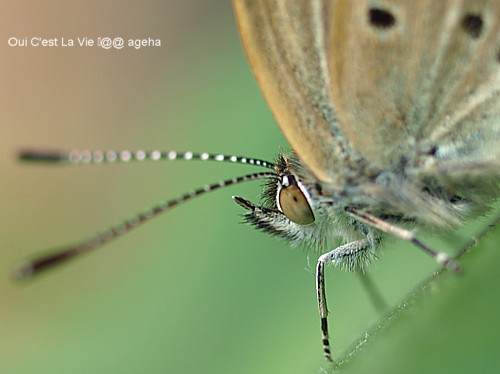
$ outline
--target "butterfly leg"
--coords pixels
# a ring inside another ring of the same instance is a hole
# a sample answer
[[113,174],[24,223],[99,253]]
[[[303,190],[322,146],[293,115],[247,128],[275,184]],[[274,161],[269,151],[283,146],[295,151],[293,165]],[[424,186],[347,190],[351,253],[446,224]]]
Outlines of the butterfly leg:
[[456,272],[460,272],[461,268],[458,262],[453,259],[443,252],[437,251],[425,244],[415,237],[415,235],[412,231],[396,226],[377,217],[369,213],[357,211],[351,208],[346,208],[345,210],[347,214],[360,221],[381,231],[389,234],[393,236],[410,242],[418,247],[430,255],[439,263],[445,266],[450,270]]
[[358,271],[356,273],[363,287],[367,294],[372,305],[377,312],[377,313],[381,314],[388,310],[389,306],[379,290],[371,276],[367,272]]
[[325,358],[329,361],[332,361],[329,339],[328,324],[327,319],[328,311],[325,291],[324,272],[325,264],[345,261],[347,257],[355,256],[368,249],[371,245],[367,239],[363,239],[340,246],[331,251],[320,256],[318,260],[316,271],[316,283],[318,307],[321,320],[322,341]]

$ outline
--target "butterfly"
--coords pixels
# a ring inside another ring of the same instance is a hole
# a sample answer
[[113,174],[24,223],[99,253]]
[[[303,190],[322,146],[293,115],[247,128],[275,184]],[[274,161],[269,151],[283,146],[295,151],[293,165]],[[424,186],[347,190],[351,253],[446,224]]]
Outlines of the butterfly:
[[[281,158],[280,165],[281,179],[264,208],[239,200],[250,212],[246,219],[257,227],[290,240],[318,248],[320,253],[316,270],[317,292],[325,357],[331,361],[328,330],[324,275],[324,265],[332,263],[351,270],[362,269],[371,261],[385,233],[411,242],[430,254],[439,262],[455,270],[460,268],[451,258],[428,247],[400,225],[410,223],[442,229],[460,224],[466,218],[488,209],[488,204],[499,196],[500,144],[500,10],[494,1],[307,1],[236,1],[234,5],[244,46],[252,69],[277,122],[295,153]],[[330,239],[342,237],[342,244],[334,247]]]
[[102,245],[174,206],[218,188],[250,180],[267,179],[262,206],[241,197],[233,197],[246,211],[245,220],[257,228],[297,245],[312,246],[319,254],[316,269],[316,288],[324,354],[327,360],[332,360],[329,338],[325,284],[325,266],[331,264],[352,271],[363,271],[376,256],[377,248],[387,235],[411,242],[451,270],[458,271],[460,266],[453,258],[426,245],[408,227],[422,226],[442,230],[460,225],[467,219],[485,212],[499,196],[500,167],[500,9],[494,1],[324,1],[232,0],[246,55],[264,96],[293,151],[281,154],[274,163],[252,158],[203,153],[147,151],[99,152],[59,152],[28,150],[20,154],[23,160],[63,163],[93,163],[139,160],[192,159],[250,164],[270,170],[208,185],[171,201],[165,202],[79,244],[27,262],[16,271],[17,277],[26,278]]

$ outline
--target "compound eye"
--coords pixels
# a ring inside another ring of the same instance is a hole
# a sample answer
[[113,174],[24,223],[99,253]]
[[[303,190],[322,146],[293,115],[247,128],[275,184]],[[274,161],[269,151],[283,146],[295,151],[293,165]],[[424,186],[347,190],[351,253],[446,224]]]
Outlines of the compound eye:
[[279,203],[282,211],[285,216],[292,221],[300,225],[307,225],[313,223],[315,220],[312,210],[306,198],[300,189],[296,184],[292,184],[281,189],[279,193]]

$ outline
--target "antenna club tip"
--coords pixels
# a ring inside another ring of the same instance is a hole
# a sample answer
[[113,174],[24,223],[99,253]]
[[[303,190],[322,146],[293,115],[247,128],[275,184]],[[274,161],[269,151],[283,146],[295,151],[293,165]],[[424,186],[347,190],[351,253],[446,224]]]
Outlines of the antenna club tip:
[[21,149],[18,153],[18,159],[22,161],[33,162],[51,162],[55,163],[57,162],[68,161],[68,156],[61,152],[53,150],[48,150],[26,149]]
[[32,278],[34,274],[34,268],[32,263],[27,261],[21,263],[15,267],[12,273],[12,279],[15,281],[23,281]]

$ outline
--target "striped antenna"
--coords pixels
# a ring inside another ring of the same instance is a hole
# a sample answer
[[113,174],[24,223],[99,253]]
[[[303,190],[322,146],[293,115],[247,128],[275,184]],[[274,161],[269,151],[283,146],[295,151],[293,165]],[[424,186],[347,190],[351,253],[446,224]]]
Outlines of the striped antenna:
[[126,163],[134,161],[187,160],[212,161],[253,165],[276,170],[275,164],[263,160],[239,156],[218,154],[168,151],[162,151],[158,150],[148,151],[142,150],[132,151],[128,150],[116,151],[110,150],[106,151],[94,150],[75,150],[68,152],[29,149],[21,151],[18,158],[23,161],[62,164],[82,165],[89,164],[122,163]]
[[[258,179],[273,178],[277,176],[275,172],[259,172],[221,181],[213,184],[207,185],[168,201],[164,201],[124,221],[77,244],[57,249],[48,254],[37,257],[26,261],[16,268],[13,273],[14,280],[22,280],[30,278],[85,253],[102,246],[110,241],[119,237],[160,214],[194,198],[220,188]],[[169,160],[206,160],[256,165],[273,169],[275,165],[266,161],[236,156],[202,153],[198,154],[190,152],[179,153],[171,151],[167,152],[155,151],[148,152],[144,151],[131,152],[127,151],[116,152],[112,151],[103,152],[97,151],[74,151],[70,152],[40,151],[29,150],[20,153],[20,159],[26,161],[79,164],[121,162],[164,159]]]

